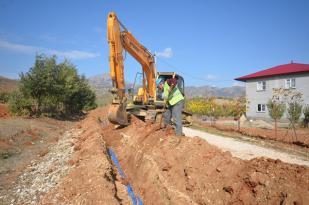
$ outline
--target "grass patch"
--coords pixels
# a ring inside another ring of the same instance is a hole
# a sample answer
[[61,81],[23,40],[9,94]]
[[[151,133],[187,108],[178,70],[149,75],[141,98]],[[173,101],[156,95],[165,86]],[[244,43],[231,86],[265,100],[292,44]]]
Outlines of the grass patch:
[[0,159],[7,159],[11,157],[12,155],[13,157],[13,153],[8,151],[6,152],[1,152],[0,155]]

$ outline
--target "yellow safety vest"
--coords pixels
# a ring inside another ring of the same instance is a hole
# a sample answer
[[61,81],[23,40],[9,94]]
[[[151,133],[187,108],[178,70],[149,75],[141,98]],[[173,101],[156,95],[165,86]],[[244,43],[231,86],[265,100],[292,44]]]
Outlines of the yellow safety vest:
[[171,92],[169,92],[169,86],[166,81],[165,83],[164,86],[164,99],[166,99],[167,100],[169,105],[173,105],[172,106],[176,104],[180,101],[184,99],[184,97],[177,86],[177,84]]

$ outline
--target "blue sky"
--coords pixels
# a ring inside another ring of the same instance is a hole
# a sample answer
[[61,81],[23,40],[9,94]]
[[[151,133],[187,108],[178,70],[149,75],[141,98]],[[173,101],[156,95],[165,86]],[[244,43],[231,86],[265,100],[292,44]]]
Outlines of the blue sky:
[[[234,78],[291,61],[309,64],[309,1],[303,0],[247,0],[179,1],[153,1],[117,0],[113,1],[95,0],[26,0],[0,0],[0,75],[12,78],[18,78],[18,73],[27,71],[33,64],[36,53],[56,54],[59,60],[66,58],[70,59],[77,67],[80,74],[91,76],[109,72],[108,57],[108,47],[106,37],[106,20],[108,12],[115,11],[122,22],[144,46],[157,55],[157,71],[175,71],[183,75],[188,85],[211,85],[221,87],[235,85]],[[125,65],[125,70],[127,81],[133,81],[136,72],[140,71],[140,65],[131,57],[127,54]]]

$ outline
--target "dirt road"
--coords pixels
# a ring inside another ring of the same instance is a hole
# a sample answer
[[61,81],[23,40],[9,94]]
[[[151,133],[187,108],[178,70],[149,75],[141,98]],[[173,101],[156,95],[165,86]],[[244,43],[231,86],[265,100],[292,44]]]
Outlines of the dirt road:
[[281,161],[294,164],[305,165],[309,167],[309,158],[307,157],[297,155],[285,152],[282,150],[276,150],[266,147],[261,146],[263,145],[256,145],[239,139],[235,139],[212,134],[190,128],[184,128],[185,135],[191,137],[198,136],[205,140],[209,143],[214,145],[225,151],[230,151],[233,156],[243,159],[249,160],[258,157],[265,157],[275,159],[280,159]]

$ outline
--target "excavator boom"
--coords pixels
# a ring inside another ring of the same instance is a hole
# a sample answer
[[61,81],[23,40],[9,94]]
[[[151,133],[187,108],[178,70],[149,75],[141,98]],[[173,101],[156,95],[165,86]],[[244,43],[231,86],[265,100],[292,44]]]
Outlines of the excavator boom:
[[124,61],[123,52],[124,50],[131,54],[141,65],[146,81],[143,87],[143,98],[142,102],[145,104],[155,101],[156,96],[155,75],[156,73],[154,56],[141,44],[137,41],[135,37],[128,31],[118,19],[115,13],[112,12],[108,14],[107,27],[107,35],[109,47],[110,54],[109,58],[110,70],[110,75],[112,80],[113,86],[112,92],[114,96],[113,102],[108,115],[108,119],[113,123],[123,125],[127,125],[126,104],[125,88],[124,69]]

